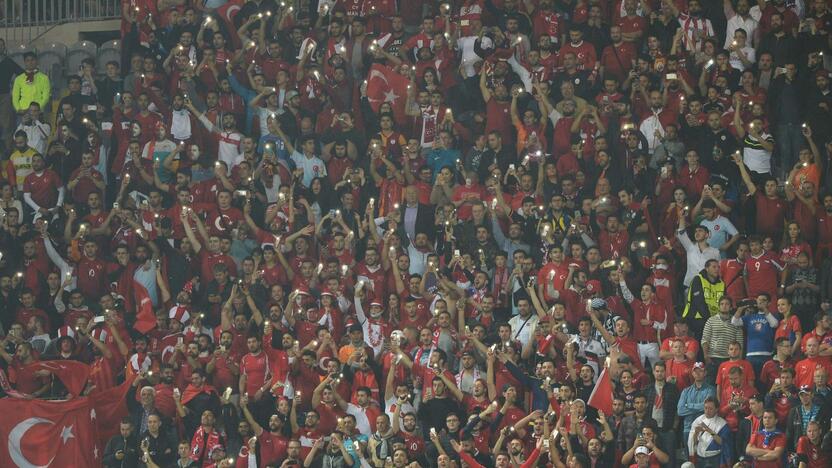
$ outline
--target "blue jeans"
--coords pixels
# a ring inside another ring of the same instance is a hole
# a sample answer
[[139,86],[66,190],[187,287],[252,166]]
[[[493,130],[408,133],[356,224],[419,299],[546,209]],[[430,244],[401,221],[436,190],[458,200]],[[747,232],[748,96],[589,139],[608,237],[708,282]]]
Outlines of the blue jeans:
[[764,364],[772,358],[770,354],[766,356],[764,355],[758,355],[746,356],[746,358],[752,366],[754,370],[756,378],[759,380],[760,375]]
[[801,132],[801,128],[800,124],[790,123],[784,123],[776,126],[774,134],[777,154],[778,167],[775,173],[781,180],[785,178],[798,160],[798,153],[805,144],[804,138]]

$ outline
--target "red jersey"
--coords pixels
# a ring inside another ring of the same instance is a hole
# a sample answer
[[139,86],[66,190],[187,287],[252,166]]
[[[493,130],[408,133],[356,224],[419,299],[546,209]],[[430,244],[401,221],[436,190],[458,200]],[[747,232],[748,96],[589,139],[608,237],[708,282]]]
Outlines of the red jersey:
[[570,52],[575,55],[580,68],[587,70],[593,70],[597,63],[597,58],[595,48],[590,42],[582,41],[577,44],[573,44],[572,42],[568,42],[562,46],[558,54],[558,66],[563,66],[562,60],[565,54]]
[[685,388],[692,384],[691,372],[693,367],[693,362],[688,360],[682,361],[677,361],[673,359],[665,360],[667,378],[674,377],[676,378],[676,386],[680,392]]
[[264,430],[258,437],[258,443],[260,447],[260,458],[258,461],[260,466],[266,466],[272,464],[276,464],[286,458],[289,439],[279,434],[275,434]]
[[108,291],[109,281],[107,277],[107,266],[105,262],[101,260],[82,257],[76,268],[77,287],[85,297],[92,298],[99,298]]
[[736,367],[740,367],[743,371],[743,377],[746,384],[753,386],[755,383],[755,373],[749,361],[742,359],[735,361],[728,360],[722,363],[718,369],[715,381],[717,385],[722,388],[729,386],[729,373],[731,368]]
[[[635,341],[656,343],[659,341],[658,334],[659,328],[667,328],[668,323],[667,311],[662,305],[656,303],[646,304],[638,299],[634,299],[630,304],[633,310],[633,337]],[[650,322],[646,325],[642,325],[641,320],[645,319]]]
[[804,385],[814,385],[814,373],[817,368],[825,368],[828,376],[828,382],[832,382],[832,366],[826,360],[821,357],[812,358],[808,357],[796,363],[795,368],[796,375],[795,378],[795,384],[798,388]]
[[217,264],[224,264],[228,269],[228,275],[231,277],[237,277],[237,271],[236,264],[233,258],[222,253],[212,253],[205,250],[201,250],[199,255],[201,260],[200,265],[200,270],[201,280],[206,283],[207,283],[214,279],[213,272],[213,266]]
[[260,351],[257,355],[249,353],[244,356],[240,362],[240,375],[246,375],[246,392],[251,398],[264,384],[269,371],[269,359],[265,352]]
[[747,297],[745,289],[745,284],[742,278],[745,263],[735,259],[725,259],[720,261],[720,277],[726,285],[726,294],[732,299],[734,304]]
[[816,444],[812,443],[808,436],[804,435],[799,438],[797,445],[797,453],[800,459],[806,463],[808,468],[824,468],[832,466],[832,457],[828,452],[821,450],[820,443]]
[[756,217],[756,232],[762,235],[774,236],[775,239],[779,239],[782,232],[783,226],[782,220],[786,218],[788,207],[787,202],[778,197],[772,198],[768,198],[765,194],[758,190],[755,194],[755,199],[756,213],[761,214]]
[[[781,447],[785,450],[786,446],[786,435],[782,432],[778,432],[775,434],[768,437],[762,432],[756,432],[751,435],[749,443],[752,447],[761,448],[772,450]],[[762,461],[755,458],[753,467],[758,468],[782,468],[783,464],[782,459],[780,459],[769,461]]]
[[636,57],[636,52],[632,43],[622,41],[619,45],[611,44],[603,49],[601,57],[601,65],[604,69],[604,76],[616,78],[620,84],[625,80],[629,71],[632,67],[632,62]]
[[59,176],[53,170],[47,169],[38,174],[34,172],[25,177],[23,188],[24,193],[28,193],[36,204],[42,208],[52,208],[57,204],[59,187],[60,189],[63,184]]
[[[732,432],[738,431],[739,418],[744,417],[749,411],[748,400],[751,396],[757,395],[757,390],[750,384],[747,383],[738,387],[734,387],[729,385],[721,388],[720,403],[719,413],[726,421]],[[741,407],[736,410],[730,407],[729,403],[731,402],[732,398],[736,398],[742,401]]]
[[770,294],[773,299],[777,297],[776,291],[779,283],[778,279],[780,271],[784,268],[772,253],[764,252],[758,256],[749,255],[745,262],[745,272],[748,284],[748,290],[747,292],[750,297],[755,297],[760,293],[766,292]]
[[638,349],[638,344],[636,340],[630,337],[615,337],[615,345],[619,347],[619,350],[627,355],[640,371],[643,370],[643,361],[640,356]]

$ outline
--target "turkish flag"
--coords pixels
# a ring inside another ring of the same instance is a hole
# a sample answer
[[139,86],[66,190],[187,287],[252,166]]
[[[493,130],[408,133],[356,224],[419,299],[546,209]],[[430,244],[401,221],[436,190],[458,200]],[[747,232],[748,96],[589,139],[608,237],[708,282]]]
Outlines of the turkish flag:
[[385,102],[389,102],[394,110],[395,119],[398,123],[402,123],[406,121],[405,107],[407,96],[407,88],[409,84],[409,79],[390,68],[386,66],[378,64],[373,64],[368,74],[366,91],[369,102],[374,111],[378,112],[381,105]]
[[4,416],[0,422],[0,466],[26,468],[45,466],[84,467],[101,467],[103,451],[97,440],[93,414],[88,398],[78,398],[66,401],[24,400],[13,398],[0,399],[0,411]]
[[132,385],[133,379],[128,379],[120,385],[100,392],[95,393],[94,398],[91,398],[92,414],[97,423],[98,429],[98,440],[103,444],[118,432],[120,420],[128,415],[128,410],[126,400],[127,396],[133,389]]
[[605,367],[602,371],[588,400],[587,404],[603,412],[607,415],[612,415],[613,393],[613,389],[608,370],[609,369]]
[[62,382],[72,396],[80,396],[86,385],[90,373],[90,369],[88,365],[79,361],[69,360],[54,360],[50,361],[39,361],[26,366],[34,371],[43,370],[49,371]]
[[133,328],[143,334],[145,334],[156,327],[157,323],[151,299],[145,287],[134,280],[133,285],[133,290],[135,302],[137,309],[136,319]]

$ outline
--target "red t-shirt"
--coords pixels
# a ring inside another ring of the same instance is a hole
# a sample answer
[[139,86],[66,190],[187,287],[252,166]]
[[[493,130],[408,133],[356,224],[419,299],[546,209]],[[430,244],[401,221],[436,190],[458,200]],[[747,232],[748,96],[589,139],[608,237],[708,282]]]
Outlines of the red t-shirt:
[[29,193],[33,201],[43,208],[52,208],[57,204],[58,198],[58,190],[63,185],[61,179],[54,171],[47,169],[39,175],[33,172],[25,178],[23,189],[24,193]]
[[750,254],[745,261],[745,269],[748,286],[747,294],[751,297],[756,297],[757,294],[764,292],[771,294],[772,297],[776,297],[776,292],[778,285],[779,272],[782,270],[782,266],[772,253],[764,252],[760,256],[756,257]]
[[808,436],[803,435],[798,441],[797,448],[797,452],[801,459],[803,459],[809,468],[825,468],[832,465],[832,457],[820,448],[820,444],[815,444],[810,441]]
[[242,357],[240,365],[240,371],[241,375],[246,375],[246,391],[249,396],[253,397],[258,390],[263,386],[269,368],[268,363],[268,357],[262,351],[256,355],[249,353]]
[[[779,433],[771,437],[766,444],[765,435],[760,432],[755,432],[751,437],[749,443],[754,447],[772,450],[782,446],[785,451],[786,443],[786,437],[785,433]],[[770,461],[761,461],[755,458],[754,463],[754,468],[782,468],[783,464],[781,459]]]
[[264,430],[258,437],[258,442],[260,446],[260,466],[266,466],[270,464],[274,464],[286,458],[289,439],[283,436],[274,434]]
[[755,199],[756,213],[761,214],[756,217],[756,232],[762,235],[773,235],[778,240],[783,228],[782,220],[786,218],[788,207],[787,202],[778,197],[772,199],[767,197],[765,194],[758,190],[755,194]]

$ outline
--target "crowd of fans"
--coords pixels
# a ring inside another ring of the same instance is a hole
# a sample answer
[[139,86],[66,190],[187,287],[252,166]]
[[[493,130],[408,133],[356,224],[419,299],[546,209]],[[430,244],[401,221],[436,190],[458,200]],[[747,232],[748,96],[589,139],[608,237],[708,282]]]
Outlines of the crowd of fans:
[[[28,372],[35,361],[69,359],[89,363],[88,396],[131,379],[130,412],[103,453],[106,467],[604,467],[829,467],[832,461],[832,260],[832,193],[827,193],[832,135],[832,91],[828,63],[832,14],[825,0],[620,0],[342,0],[250,1],[124,0],[121,62],[109,62],[104,76],[88,58],[60,90],[38,68],[36,54],[26,54],[22,69],[0,49],[0,125],[5,146],[0,177],[0,302],[3,334],[0,356],[12,390],[38,398],[67,399],[67,388],[48,371]],[[404,94],[393,82],[408,81]]]

